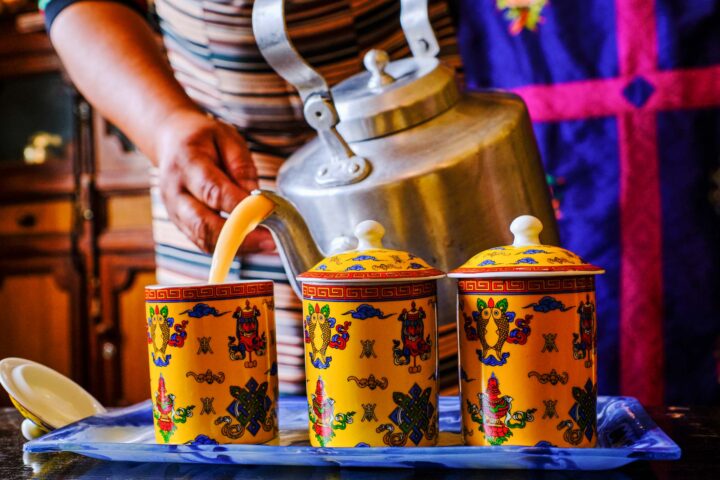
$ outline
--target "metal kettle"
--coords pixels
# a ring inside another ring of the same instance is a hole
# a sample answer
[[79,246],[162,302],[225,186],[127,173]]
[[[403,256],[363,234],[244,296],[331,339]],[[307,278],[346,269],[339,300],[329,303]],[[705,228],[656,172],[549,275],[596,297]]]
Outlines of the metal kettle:
[[[306,120],[319,135],[292,155],[281,168],[277,180],[278,193],[258,192],[276,202],[275,211],[262,222],[274,235],[293,287],[300,297],[296,276],[314,265],[336,246],[354,247],[353,226],[368,218],[384,224],[393,235],[385,241],[388,247],[412,251],[445,272],[456,267],[477,251],[511,242],[506,227],[517,215],[532,214],[544,222],[543,243],[558,244],[557,227],[544,174],[525,103],[516,95],[495,91],[460,93],[453,72],[435,57],[440,50],[429,19],[427,0],[401,0],[401,24],[413,56],[390,62],[385,52],[372,50],[363,58],[367,70],[349,78],[330,89],[323,77],[301,58],[288,37],[284,14],[284,0],[255,0],[253,12],[253,29],[259,49],[270,66],[300,92]],[[454,284],[446,279],[439,282],[439,319],[441,324],[455,322]]]

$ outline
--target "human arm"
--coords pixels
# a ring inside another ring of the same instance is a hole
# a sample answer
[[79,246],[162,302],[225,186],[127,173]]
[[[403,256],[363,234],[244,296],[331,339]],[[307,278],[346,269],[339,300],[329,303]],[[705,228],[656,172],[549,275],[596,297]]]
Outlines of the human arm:
[[[196,106],[177,82],[149,26],[139,13],[118,2],[84,1],[69,5],[56,16],[50,30],[52,42],[75,85],[100,113],[120,128],[159,169],[161,193],[170,217],[177,226],[200,247],[207,251],[212,250],[224,221],[218,212],[228,212],[257,185],[257,174],[245,142],[233,127],[209,117]],[[267,242],[267,237],[256,237],[255,242]],[[249,249],[256,249],[258,245],[245,245]]]

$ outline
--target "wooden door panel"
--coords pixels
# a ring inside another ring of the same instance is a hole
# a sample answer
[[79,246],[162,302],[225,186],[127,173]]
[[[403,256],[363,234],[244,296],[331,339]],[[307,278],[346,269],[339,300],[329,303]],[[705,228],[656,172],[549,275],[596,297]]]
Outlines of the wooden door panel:
[[69,316],[71,302],[70,295],[58,286],[52,272],[31,274],[6,276],[0,286],[0,303],[3,307],[2,334],[0,334],[0,358],[15,356],[30,359],[49,366],[66,375],[71,376],[71,320]]
[[120,325],[120,355],[123,401],[130,404],[138,402],[149,398],[149,372],[146,321],[144,297],[144,287],[155,283],[155,272],[142,272],[135,275],[134,280],[128,288],[119,294],[118,305]]

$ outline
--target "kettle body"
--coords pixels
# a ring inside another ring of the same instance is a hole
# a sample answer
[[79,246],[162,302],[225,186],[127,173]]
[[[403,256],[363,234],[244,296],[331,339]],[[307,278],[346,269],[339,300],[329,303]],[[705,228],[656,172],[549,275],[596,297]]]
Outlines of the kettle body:
[[[546,226],[543,241],[549,244],[558,244],[556,223],[544,174],[525,103],[516,95],[500,92],[466,93],[453,107],[428,121],[388,136],[349,143],[354,153],[372,162],[372,169],[363,180],[350,185],[319,187],[313,180],[313,173],[329,160],[327,151],[319,138],[309,142],[286,161],[278,175],[278,191],[300,211],[321,251],[330,251],[333,238],[351,235],[356,224],[369,217],[393,228],[386,239],[388,247],[412,251],[440,269],[447,271],[461,264],[475,252],[511,241],[505,227],[513,218],[528,212],[541,219]],[[443,278],[439,283],[439,324],[455,322],[454,283]]]
[[[558,244],[557,230],[549,193],[526,106],[517,95],[494,91],[460,94],[452,71],[435,58],[440,49],[428,17],[427,0],[401,0],[401,24],[413,56],[391,62],[385,52],[371,49],[364,57],[365,70],[330,88],[323,77],[300,57],[289,38],[284,19],[284,0],[256,0],[253,9],[253,29],[261,54],[279,75],[296,87],[303,102],[305,119],[319,135],[292,155],[279,171],[277,185],[284,213],[264,223],[274,231],[289,275],[318,254],[315,250],[330,252],[342,237],[352,242],[353,227],[367,218],[381,222],[392,232],[385,240],[390,248],[412,251],[444,271],[454,268],[475,252],[508,242],[505,225],[520,214],[533,214],[545,224],[543,242]],[[439,280],[439,324],[455,322],[454,286],[450,279]],[[300,239],[300,232],[309,231],[313,239]],[[298,254],[296,245],[303,243],[306,254]],[[287,228],[305,222],[307,229]],[[287,214],[294,209],[301,215]]]

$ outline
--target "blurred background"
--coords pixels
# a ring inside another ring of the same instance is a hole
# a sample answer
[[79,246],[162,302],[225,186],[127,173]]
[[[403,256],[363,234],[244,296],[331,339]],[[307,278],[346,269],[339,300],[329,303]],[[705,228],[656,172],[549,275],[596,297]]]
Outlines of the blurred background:
[[[45,31],[43,15],[37,9],[37,2],[21,0],[0,0],[0,303],[4,306],[0,335],[0,357],[17,356],[39,361],[75,379],[108,405],[135,402],[147,397],[147,363],[143,354],[146,344],[140,321],[144,307],[144,285],[156,282],[149,191],[149,161],[138,152],[80,96],[67,77]],[[10,404],[6,394],[0,402]]]

